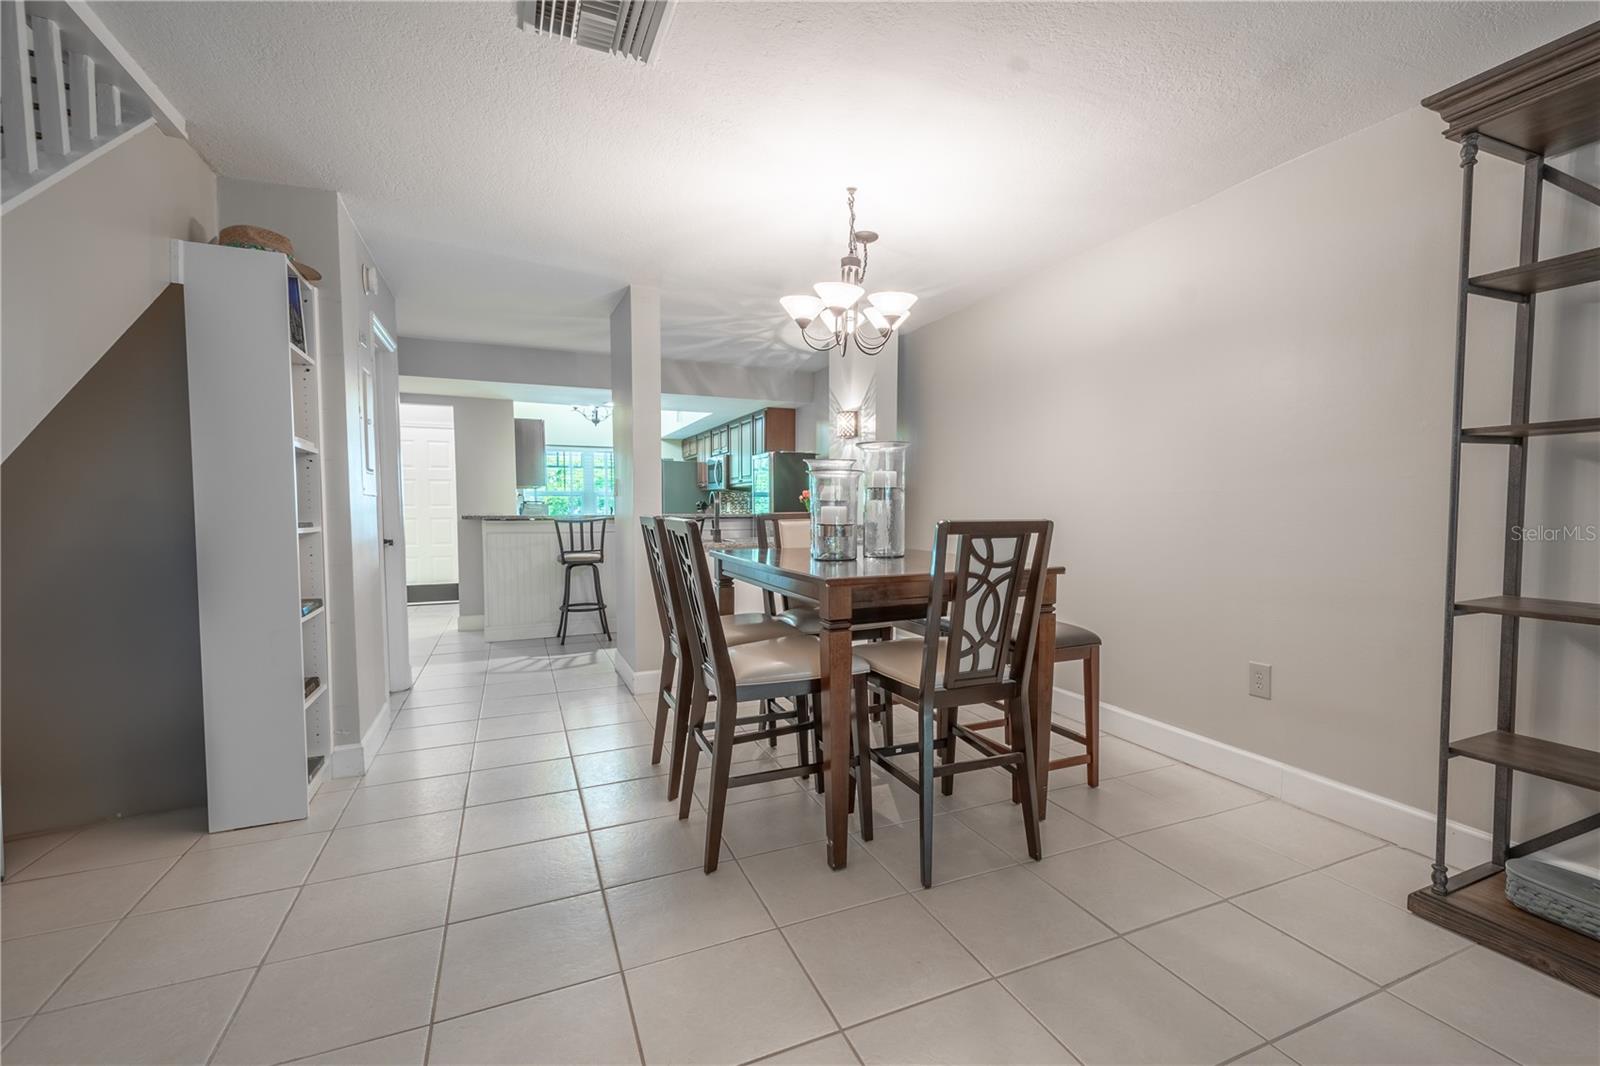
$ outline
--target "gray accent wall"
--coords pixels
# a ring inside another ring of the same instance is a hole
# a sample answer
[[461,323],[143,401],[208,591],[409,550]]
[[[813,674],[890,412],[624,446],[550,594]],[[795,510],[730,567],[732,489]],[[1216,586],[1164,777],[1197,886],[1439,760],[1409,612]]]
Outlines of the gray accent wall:
[[185,338],[181,287],[170,284],[4,461],[0,489],[0,612],[4,665],[0,685],[5,831],[8,835],[77,825],[110,817],[204,805],[206,794]]

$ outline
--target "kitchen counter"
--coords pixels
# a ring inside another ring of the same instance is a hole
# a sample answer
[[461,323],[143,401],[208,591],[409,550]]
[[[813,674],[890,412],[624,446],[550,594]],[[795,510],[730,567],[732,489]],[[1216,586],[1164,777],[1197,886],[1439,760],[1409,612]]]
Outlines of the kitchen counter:
[[462,520],[471,520],[505,522],[521,522],[552,521],[558,518],[585,519],[605,519],[609,521],[614,520],[615,515],[573,515],[569,516],[543,515],[499,514],[479,514],[477,515],[461,515]]

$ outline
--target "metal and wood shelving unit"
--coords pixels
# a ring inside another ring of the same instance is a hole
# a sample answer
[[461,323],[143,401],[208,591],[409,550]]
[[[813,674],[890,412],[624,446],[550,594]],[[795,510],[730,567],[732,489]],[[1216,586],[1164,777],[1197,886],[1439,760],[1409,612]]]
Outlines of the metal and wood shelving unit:
[[183,283],[195,510],[208,818],[212,832],[306,818],[310,796],[321,783],[332,739],[331,663],[324,519],[323,437],[317,292],[280,253],[175,241],[172,246],[173,280]]
[[[1540,260],[1539,245],[1542,202],[1546,185],[1600,207],[1600,188],[1546,164],[1545,159],[1600,141],[1600,23],[1596,23],[1423,100],[1449,124],[1445,136],[1460,143],[1463,178],[1441,704],[1436,857],[1431,886],[1413,892],[1407,906],[1416,914],[1589,991],[1600,994],[1600,942],[1515,908],[1505,897],[1505,863],[1600,828],[1600,812],[1514,844],[1510,838],[1514,774],[1524,774],[1600,792],[1600,752],[1553,742],[1517,731],[1517,700],[1520,623],[1525,618],[1574,625],[1600,625],[1600,604],[1522,596],[1522,539],[1513,532],[1524,525],[1529,442],[1533,437],[1600,433],[1600,416],[1536,423],[1529,408],[1536,297],[1541,293],[1600,281],[1600,247]],[[1498,445],[1509,450],[1501,595],[1466,600],[1456,595],[1462,445]],[[1462,427],[1469,305],[1473,299],[1494,299],[1515,304],[1509,423],[1495,426]],[[1475,276],[1469,270],[1474,168],[1484,152],[1523,169],[1519,262],[1514,266]],[[1493,615],[1500,619],[1496,729],[1456,740],[1451,729],[1454,629],[1458,616]],[[1449,768],[1454,757],[1495,766],[1490,861],[1450,877],[1446,864]]]

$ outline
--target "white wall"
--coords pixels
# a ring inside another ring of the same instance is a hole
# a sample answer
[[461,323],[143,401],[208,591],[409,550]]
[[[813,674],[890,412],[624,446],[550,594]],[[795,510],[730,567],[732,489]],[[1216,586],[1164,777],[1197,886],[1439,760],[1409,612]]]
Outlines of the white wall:
[[[402,394],[402,402],[449,406],[454,411],[457,509],[459,514],[516,514],[517,504],[513,402],[508,400]],[[468,626],[482,627],[484,585],[483,552],[480,522],[461,520],[458,527],[459,612]]]
[[[911,333],[903,340],[901,414],[911,440],[911,535],[925,544],[938,517],[1044,515],[1057,522],[1054,556],[1066,566],[1061,612],[1104,636],[1104,699],[1127,709],[1427,810],[1434,799],[1460,178],[1456,146],[1441,139],[1439,120],[1418,108],[1348,137],[1009,288],[1003,293]],[[1523,623],[1523,726],[1553,739],[1593,746],[1600,677],[1600,629]],[[1590,417],[1600,411],[1600,308],[1592,286],[1539,298],[1533,408],[1536,418]],[[1528,520],[1548,523],[1600,521],[1600,445],[1593,436],[1539,440],[1532,449]],[[1461,595],[1498,593],[1505,450],[1469,446],[1464,480]],[[1509,304],[1475,301],[1466,423],[1506,422],[1512,315]],[[1455,736],[1492,729],[1497,622],[1465,617],[1458,623]],[[1515,263],[1520,168],[1483,156],[1472,269],[1479,272]],[[1523,592],[1536,596],[1600,600],[1600,551],[1594,543],[1529,544]],[[1544,256],[1600,243],[1600,213],[1547,186]],[[1574,791],[1534,782],[1519,785],[1525,824],[1542,829],[1589,810]],[[1454,818],[1485,826],[1490,770],[1474,763],[1455,768]],[[1274,699],[1246,697],[1246,662],[1273,664]],[[1592,182],[1600,178],[1600,158],[1594,151],[1565,164]]]
[[6,457],[166,287],[171,280],[169,240],[207,240],[217,232],[217,178],[185,141],[167,137],[151,125],[39,195],[6,212],[0,222],[0,321],[4,322],[0,366],[0,439]]

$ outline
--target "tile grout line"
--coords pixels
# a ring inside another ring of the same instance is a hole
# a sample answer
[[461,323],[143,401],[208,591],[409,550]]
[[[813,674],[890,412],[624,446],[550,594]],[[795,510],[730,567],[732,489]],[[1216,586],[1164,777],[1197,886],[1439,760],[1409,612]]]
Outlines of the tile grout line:
[[459,869],[461,836],[464,831],[465,817],[465,807],[457,823],[457,840],[452,856],[450,885],[446,896],[443,925],[441,929],[440,943],[428,1013],[426,1018],[427,1034],[424,1045],[423,1060],[425,1064],[431,1056],[435,1021],[437,1017],[439,999],[449,937],[450,911],[453,905],[454,890]]
[[[585,831],[585,839],[588,846],[595,876],[596,890],[599,894],[605,915],[614,958],[617,966],[616,973],[622,985],[625,1003],[632,1029],[636,1049],[641,1063],[646,1061],[637,1017],[633,1008],[631,990],[620,955],[620,948],[610,905],[592,836],[593,831],[591,827]],[[589,825],[587,806],[580,788],[579,793],[580,806],[587,826]]]

